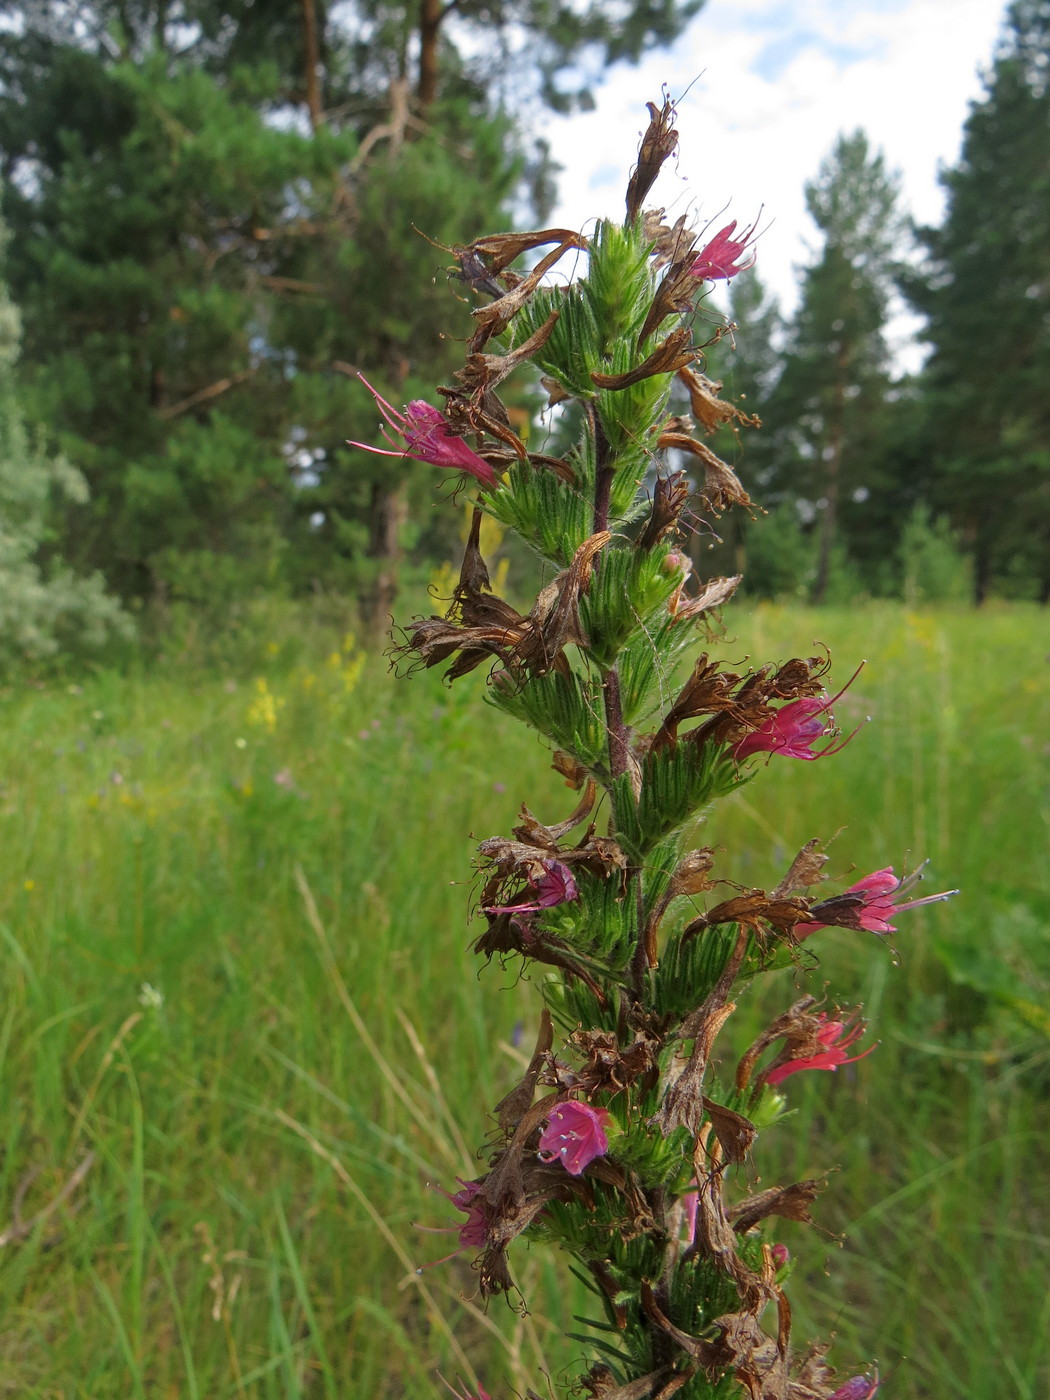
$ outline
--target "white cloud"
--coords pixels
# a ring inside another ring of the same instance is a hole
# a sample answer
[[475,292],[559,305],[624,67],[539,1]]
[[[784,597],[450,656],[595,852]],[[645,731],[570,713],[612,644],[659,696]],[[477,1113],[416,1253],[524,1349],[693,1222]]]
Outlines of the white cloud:
[[710,0],[673,50],[649,56],[638,69],[617,68],[599,89],[596,112],[548,122],[555,157],[564,166],[556,224],[580,227],[596,215],[618,217],[639,135],[646,123],[645,100],[659,101],[662,83],[677,97],[693,84],[679,106],[680,156],[649,197],[677,214],[689,207],[702,221],[726,214],[748,224],[763,205],[767,228],[759,244],[759,269],[787,307],[795,302],[794,266],[804,259],[814,234],[805,212],[803,190],[839,132],[861,127],[902,176],[904,206],[920,221],[937,222],[944,207],[936,176],[939,166],[955,162],[969,102],[982,93],[978,70],[989,62],[1004,13],[1004,0]]

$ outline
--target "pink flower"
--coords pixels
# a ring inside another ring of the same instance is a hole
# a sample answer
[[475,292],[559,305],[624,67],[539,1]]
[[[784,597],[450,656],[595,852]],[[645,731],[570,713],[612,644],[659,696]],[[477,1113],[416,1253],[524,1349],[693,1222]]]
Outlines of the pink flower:
[[797,925],[798,932],[803,938],[819,928],[834,926],[864,929],[879,934],[897,932],[890,920],[902,911],[950,898],[960,891],[951,890],[919,898],[897,902],[895,896],[906,893],[923,878],[921,868],[910,875],[897,879],[891,866],[867,875],[841,894],[815,904],[810,910],[816,917],[816,922]]
[[772,1245],[771,1250],[771,1255],[775,1266],[779,1269],[783,1268],[790,1262],[790,1252],[787,1246],[779,1242]]
[[859,668],[845,685],[834,697],[804,697],[784,705],[774,713],[757,729],[740,740],[733,748],[733,757],[739,761],[759,752],[763,752],[807,760],[814,760],[837,752],[849,742],[856,730],[839,744],[831,744],[814,753],[811,746],[819,739],[832,736],[837,732],[830,713],[831,708],[852,683],[861,668]]
[[440,1233],[457,1232],[459,1241],[458,1248],[447,1255],[424,1266],[428,1268],[445,1263],[467,1249],[483,1249],[487,1242],[488,1223],[484,1203],[475,1202],[483,1184],[479,1181],[464,1182],[457,1178],[462,1189],[455,1193],[449,1193],[440,1188],[436,1188],[459,1210],[468,1215],[463,1225],[444,1227],[416,1226],[428,1233]]
[[827,701],[815,697],[798,699],[785,705],[768,718],[760,728],[747,735],[734,746],[733,757],[739,761],[759,752],[767,752],[789,757],[811,760],[825,755],[828,751],[813,752],[811,747],[817,740],[833,733],[832,727],[825,719],[828,707]]
[[818,1013],[818,1019],[823,1023],[816,1036],[823,1049],[814,1055],[793,1059],[768,1071],[765,1075],[765,1082],[774,1086],[790,1075],[807,1070],[824,1070],[833,1071],[843,1064],[851,1063],[864,1057],[875,1049],[874,1045],[857,1056],[848,1056],[846,1052],[864,1033],[866,1026],[864,1022],[855,1019],[846,1023],[828,1019],[826,1013]]
[[744,252],[754,235],[754,224],[742,233],[741,238],[732,238],[738,223],[734,220],[714,236],[700,252],[689,270],[692,276],[706,280],[727,280],[754,265],[755,257],[753,253],[748,262],[737,265],[737,260]]
[[407,457],[438,466],[467,471],[483,486],[494,490],[500,483],[492,467],[472,449],[466,441],[451,432],[447,421],[439,410],[422,400],[414,400],[407,405],[403,414],[398,413],[360,373],[361,380],[373,395],[387,424],[404,439],[401,447],[384,426],[381,431],[393,450],[383,449],[353,440],[349,444],[380,455]]
[[467,1219],[458,1231],[461,1248],[481,1248],[486,1244],[487,1222],[483,1205],[475,1204],[475,1199],[481,1189],[481,1182],[463,1182],[458,1178],[462,1189],[448,1197],[457,1209],[467,1214]]
[[480,1386],[476,1396],[469,1395],[465,1392],[460,1392],[458,1389],[454,1390],[445,1382],[452,1395],[456,1397],[456,1400],[492,1400],[492,1398],[484,1388]]
[[608,1141],[605,1129],[610,1117],[608,1110],[592,1108],[584,1103],[569,1101],[556,1107],[549,1116],[548,1124],[539,1141],[539,1156],[546,1164],[560,1159],[566,1170],[574,1176],[580,1175],[591,1161],[608,1152]]
[[872,1400],[880,1386],[878,1376],[861,1375],[853,1378],[840,1387],[830,1396],[828,1400]]
[[680,1199],[684,1211],[685,1237],[690,1244],[695,1236],[696,1222],[698,1213],[699,1197],[699,1190],[697,1186],[682,1195]]
[[569,868],[561,862],[553,859],[541,861],[545,873],[537,880],[529,883],[536,896],[534,900],[507,906],[486,906],[486,913],[498,914],[534,912],[576,899],[579,891]]

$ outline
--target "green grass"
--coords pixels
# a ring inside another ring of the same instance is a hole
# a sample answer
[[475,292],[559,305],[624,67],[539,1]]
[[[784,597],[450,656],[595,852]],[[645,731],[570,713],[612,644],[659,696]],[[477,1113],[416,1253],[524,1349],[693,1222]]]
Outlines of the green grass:
[[[0,949],[4,995],[0,1010],[0,1295],[0,1393],[36,1397],[435,1397],[438,1375],[481,1380],[495,1396],[570,1376],[581,1351],[560,1336],[584,1307],[559,1258],[521,1248],[515,1261],[530,1312],[478,1307],[468,1261],[414,1272],[455,1245],[414,1225],[451,1223],[447,1202],[430,1187],[477,1170],[471,1155],[516,1068],[515,1028],[530,1041],[537,994],[494,966],[480,975],[467,946],[472,839],[509,830],[520,801],[553,820],[573,802],[535,738],[482,704],[480,676],[446,691],[432,675],[397,683],[374,663],[356,681],[349,660],[281,639],[263,665],[225,672],[166,661],[151,674],[101,675],[74,688],[10,689],[0,700]],[[931,860],[930,889],[961,885],[958,900],[901,917],[898,963],[877,939],[832,929],[811,940],[821,960],[806,984],[846,1005],[863,1000],[881,1047],[849,1070],[787,1081],[796,1114],[756,1147],[763,1185],[838,1167],[818,1208],[822,1234],[788,1223],[796,1336],[834,1334],[841,1363],[877,1358],[900,1400],[1043,1400],[1050,1382],[1046,1288],[1050,1226],[1045,1179],[1050,1036],[1045,767],[1048,627],[1036,609],[910,614],[888,606],[840,613],[761,609],[713,648],[727,660],[780,658],[827,640],[843,680],[862,655],[870,663],[838,708],[842,722],[873,720],[840,755],[808,766],[773,760],[745,790],[712,812],[697,841],[720,847],[718,873],[748,886],[773,880],[802,841],[846,827],[831,846],[836,873]],[[789,972],[739,1007],[737,1039],[798,993]]]

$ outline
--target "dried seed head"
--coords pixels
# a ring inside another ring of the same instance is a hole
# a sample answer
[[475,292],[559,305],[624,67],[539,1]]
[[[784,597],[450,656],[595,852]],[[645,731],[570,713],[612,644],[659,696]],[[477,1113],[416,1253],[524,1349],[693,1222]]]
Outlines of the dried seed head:
[[675,151],[678,141],[678,132],[672,127],[677,112],[670,98],[665,97],[662,107],[658,109],[652,102],[646,104],[650,114],[650,122],[639,147],[638,160],[629,182],[626,198],[627,223],[632,223],[636,220],[646,197],[659,174],[662,165]]

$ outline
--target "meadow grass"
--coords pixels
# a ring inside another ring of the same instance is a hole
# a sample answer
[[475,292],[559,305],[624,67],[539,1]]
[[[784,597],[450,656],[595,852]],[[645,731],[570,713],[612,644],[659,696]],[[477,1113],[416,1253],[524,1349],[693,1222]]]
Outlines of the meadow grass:
[[[503,1395],[573,1374],[582,1348],[561,1335],[591,1303],[547,1250],[519,1248],[514,1262],[529,1310],[478,1305],[468,1259],[415,1272],[457,1243],[415,1228],[460,1220],[434,1188],[478,1172],[473,1154],[535,1033],[539,995],[510,969],[479,970],[468,948],[473,840],[508,831],[522,798],[543,819],[558,820],[573,802],[537,739],[485,706],[480,674],[448,690],[431,674],[399,682],[350,646],[279,636],[253,661],[203,667],[180,659],[43,689],[12,687],[1,697],[0,878],[0,1123],[0,1393],[36,1397],[434,1397],[439,1372]],[[813,936],[814,970],[778,974],[739,1007],[739,1040],[806,988],[867,1009],[879,1050],[836,1075],[799,1075],[785,1087],[796,1113],[757,1144],[763,1185],[837,1168],[818,1207],[821,1234],[787,1222],[796,1336],[836,1334],[835,1360],[877,1358],[900,1400],[1042,1400],[1050,1388],[1046,1107],[1050,1068],[1046,751],[1048,629],[1036,609],[911,613],[888,605],[841,612],[759,608],[711,648],[726,660],[782,658],[827,641],[842,680],[862,655],[869,663],[836,710],[844,724],[873,720],[839,756],[805,767],[774,760],[697,830],[697,843],[719,847],[719,874],[749,886],[774,880],[804,840],[836,833],[830,868],[841,875],[931,858],[930,889],[961,885],[959,899],[901,917],[897,959],[876,937],[833,930]]]

